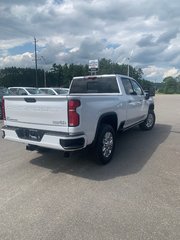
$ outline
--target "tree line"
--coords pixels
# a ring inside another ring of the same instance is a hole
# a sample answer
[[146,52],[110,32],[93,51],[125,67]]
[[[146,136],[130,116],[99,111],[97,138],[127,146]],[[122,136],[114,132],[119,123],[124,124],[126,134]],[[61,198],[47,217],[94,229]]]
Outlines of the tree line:
[[162,83],[159,86],[159,88],[157,84],[158,91],[161,93],[170,94],[180,94],[180,75],[176,77],[175,78],[171,76],[164,78]]
[[[69,87],[71,81],[74,76],[80,76],[89,75],[89,68],[87,64],[84,65],[80,64],[65,64],[63,65],[54,63],[49,71],[46,71],[44,75],[44,69],[37,69],[37,83],[36,80],[36,74],[35,69],[29,68],[23,68],[11,67],[0,69],[0,86],[9,87],[13,86],[36,87],[43,87],[45,83],[45,75],[46,77],[46,87]],[[128,69],[128,64],[121,64],[115,63],[108,59],[102,58],[104,59],[99,60],[99,67],[98,74],[120,74],[127,75]],[[154,87],[154,83],[143,79],[143,72],[141,68],[135,68],[130,65],[129,68],[129,76],[137,80],[142,86],[145,90],[151,88],[149,87]],[[163,83],[158,86],[157,84],[156,88],[160,89],[161,92],[168,93],[174,93],[174,89],[178,89],[178,84],[176,84],[176,88],[174,87],[175,85],[173,81],[168,79],[164,79]]]

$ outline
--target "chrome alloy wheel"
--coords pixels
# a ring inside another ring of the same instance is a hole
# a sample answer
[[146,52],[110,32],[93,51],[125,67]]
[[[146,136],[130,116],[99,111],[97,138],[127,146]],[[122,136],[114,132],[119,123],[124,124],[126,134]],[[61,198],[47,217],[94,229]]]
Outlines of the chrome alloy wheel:
[[113,136],[111,132],[106,132],[104,136],[103,141],[102,152],[104,157],[107,158],[109,157],[112,152],[113,148],[113,144],[114,144],[113,140]]

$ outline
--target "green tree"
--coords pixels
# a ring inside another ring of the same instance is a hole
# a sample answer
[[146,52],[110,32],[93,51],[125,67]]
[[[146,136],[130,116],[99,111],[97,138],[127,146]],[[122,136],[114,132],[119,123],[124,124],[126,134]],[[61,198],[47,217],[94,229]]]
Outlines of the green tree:
[[169,76],[169,77],[164,78],[163,82],[164,84],[164,93],[167,94],[172,94],[176,93],[177,86],[177,82],[173,77]]
[[109,74],[113,72],[112,68],[112,64],[111,60],[103,58],[100,60],[99,61],[99,67],[98,74]]
[[176,78],[177,85],[176,92],[176,93],[180,94],[180,76],[179,74]]
[[[88,65],[74,64],[65,64],[63,65],[54,63],[51,68],[47,73],[46,71],[47,86],[50,87],[56,86],[60,87],[61,86],[68,87],[71,81],[74,76],[82,76],[90,74]],[[13,67],[0,70],[0,85],[8,87],[11,86],[36,86],[35,73],[35,69],[27,68],[20,68]],[[99,69],[97,74],[120,74],[127,75],[128,68],[128,64],[122,64],[114,63],[109,59],[103,58],[99,60]],[[146,88],[151,84],[142,78],[143,73],[141,68],[136,69],[129,65],[129,69],[130,77],[134,78],[139,82]],[[38,86],[43,88],[44,84],[44,72],[42,69],[38,69]]]
[[57,65],[55,62],[52,66],[52,68],[50,70],[50,74],[48,74],[48,79],[47,86],[62,86],[63,84],[64,78],[63,73],[63,69],[61,65]]

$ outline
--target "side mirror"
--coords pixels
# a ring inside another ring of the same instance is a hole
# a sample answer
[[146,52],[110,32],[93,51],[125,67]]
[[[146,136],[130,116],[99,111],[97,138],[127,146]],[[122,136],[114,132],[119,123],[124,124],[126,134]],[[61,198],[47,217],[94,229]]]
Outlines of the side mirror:
[[151,96],[155,96],[155,88],[153,87],[152,86],[149,90],[149,95]]
[[155,96],[155,88],[154,87],[150,87],[146,90],[144,90],[144,92],[149,94],[149,97]]
[[148,91],[145,91],[145,100],[148,100],[150,97],[150,95]]

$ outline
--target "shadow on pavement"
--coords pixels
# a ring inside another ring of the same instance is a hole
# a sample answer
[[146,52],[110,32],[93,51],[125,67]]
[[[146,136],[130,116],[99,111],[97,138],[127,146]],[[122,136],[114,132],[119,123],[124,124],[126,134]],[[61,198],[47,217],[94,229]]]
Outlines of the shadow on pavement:
[[81,151],[72,153],[69,158],[64,158],[63,153],[59,151],[50,151],[44,154],[37,158],[31,160],[30,163],[38,166],[50,169],[54,173],[58,174],[60,173],[64,173],[76,176],[93,180],[102,181],[114,178],[119,176],[123,176],[133,174],[139,172],[151,157],[158,147],[161,144],[165,141],[169,134],[171,130],[171,126],[169,125],[156,124],[156,126],[150,131],[140,131],[139,128],[134,128],[126,132],[117,134],[117,138],[116,147],[114,156],[112,160],[108,165],[102,166],[97,165],[93,160],[95,157],[93,151],[89,149],[85,149]]

